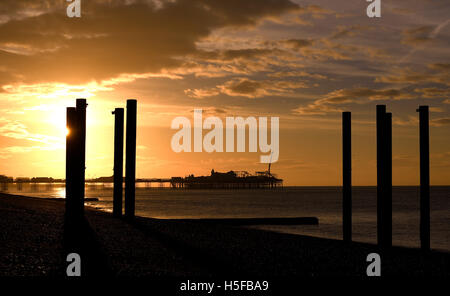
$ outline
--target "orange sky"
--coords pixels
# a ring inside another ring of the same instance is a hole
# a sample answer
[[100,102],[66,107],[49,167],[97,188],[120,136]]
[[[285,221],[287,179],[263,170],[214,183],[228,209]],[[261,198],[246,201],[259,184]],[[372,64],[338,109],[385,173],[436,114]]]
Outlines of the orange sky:
[[125,106],[126,98],[138,99],[137,177],[162,177],[209,174],[210,170],[264,170],[267,166],[259,163],[260,153],[173,153],[169,143],[175,131],[170,129],[171,120],[178,116],[192,117],[194,108],[203,108],[205,116],[280,117],[280,157],[271,170],[284,179],[286,185],[341,185],[341,111],[353,111],[353,184],[358,185],[375,185],[376,178],[375,104],[385,104],[393,114],[393,185],[418,185],[418,114],[414,111],[420,103],[431,106],[431,182],[435,185],[450,185],[450,69],[449,58],[450,30],[448,5],[428,1],[384,0],[381,19],[370,19],[365,15],[366,1],[358,0],[345,1],[195,0],[162,1],[82,0],[82,18],[67,18],[65,1],[4,0],[0,5],[0,173],[17,177],[49,176],[65,177],[65,107],[74,106],[76,98],[88,98],[87,178],[112,175],[113,157],[113,108]]

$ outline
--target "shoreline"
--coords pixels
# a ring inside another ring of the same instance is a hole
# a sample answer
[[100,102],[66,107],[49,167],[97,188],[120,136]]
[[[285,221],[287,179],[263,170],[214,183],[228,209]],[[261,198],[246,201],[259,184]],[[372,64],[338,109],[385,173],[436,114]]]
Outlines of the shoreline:
[[[389,250],[380,250],[376,245],[354,242],[348,244],[338,240],[271,232],[262,230],[245,228],[232,224],[184,219],[159,219],[138,217],[132,222],[114,218],[110,213],[86,207],[86,223],[83,227],[83,235],[78,247],[87,254],[84,258],[92,259],[87,275],[100,276],[99,272],[109,276],[143,277],[180,276],[198,277],[231,276],[237,275],[279,277],[306,276],[366,276],[367,263],[366,258],[369,253],[380,253],[382,260],[382,275],[397,276],[449,276],[450,253],[433,250],[427,254],[413,248],[395,247]],[[68,230],[64,222],[64,202],[52,200],[0,193],[0,220],[3,225],[0,248],[0,276],[40,276],[65,277]]]

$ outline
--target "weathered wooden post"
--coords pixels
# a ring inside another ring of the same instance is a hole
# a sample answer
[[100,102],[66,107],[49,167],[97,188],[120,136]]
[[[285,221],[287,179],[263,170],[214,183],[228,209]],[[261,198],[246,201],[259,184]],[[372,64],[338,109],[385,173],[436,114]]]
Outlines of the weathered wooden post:
[[384,188],[385,179],[384,177],[386,164],[385,161],[385,132],[386,106],[384,105],[376,105],[376,113],[377,153],[377,237],[378,245],[384,245],[384,236],[383,229],[384,231],[383,223],[384,193],[385,195]]
[[386,124],[385,135],[385,171],[385,191],[383,200],[383,223],[384,247],[392,247],[392,113],[386,113],[385,124]]
[[75,169],[74,148],[74,140],[76,133],[76,107],[68,107],[66,115],[66,126],[68,130],[68,133],[66,137],[66,180],[65,189],[66,197],[65,204],[66,216],[69,218],[74,216],[74,201],[75,197],[74,190]]
[[83,217],[84,211],[84,197],[85,175],[85,158],[86,136],[86,109],[87,105],[85,99],[76,99],[76,107],[67,107],[67,127],[69,132],[66,138],[66,211],[67,217],[71,219]]
[[126,143],[125,178],[125,217],[129,219],[133,219],[135,215],[135,184],[136,162],[136,137],[137,115],[137,100],[127,100],[126,137]]
[[351,145],[351,112],[342,112],[342,127],[343,147],[342,145],[343,153],[343,240],[349,243],[352,239],[352,168]]
[[113,205],[113,215],[117,217],[121,217],[122,216],[123,176],[123,149],[124,141],[124,108],[117,108],[111,113],[115,115],[114,144],[114,182]]
[[85,187],[85,170],[86,168],[85,163],[86,141],[86,108],[87,106],[86,99],[77,99],[76,102],[77,123],[77,127],[78,131],[76,135],[76,148],[75,154],[77,155],[76,160],[76,186],[75,184],[77,210],[80,215],[84,215],[84,209]]
[[382,247],[392,247],[392,113],[386,113],[386,105],[377,105],[376,109],[377,133],[377,235],[378,245]]
[[420,139],[420,233],[421,249],[425,251],[430,250],[430,180],[429,147],[429,106],[419,106],[418,113],[419,111]]

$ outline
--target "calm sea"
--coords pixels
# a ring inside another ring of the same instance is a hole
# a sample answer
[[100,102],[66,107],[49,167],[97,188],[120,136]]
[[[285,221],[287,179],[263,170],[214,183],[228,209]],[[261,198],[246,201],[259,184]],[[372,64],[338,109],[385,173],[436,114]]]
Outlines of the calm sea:
[[[258,226],[257,228],[273,231],[340,239],[342,235],[342,206],[341,187],[285,187],[280,189],[266,190],[190,190],[150,187],[145,187],[136,188],[136,214],[141,216],[159,218],[216,218],[239,217],[291,217],[314,216],[319,218],[319,226]],[[393,245],[412,247],[419,247],[419,187],[393,187]],[[353,187],[353,240],[363,242],[376,243],[376,187]],[[450,251],[450,186],[437,187],[431,187],[431,248]],[[64,184],[45,184],[33,185],[25,184],[20,188],[14,184],[9,184],[7,189],[8,193],[44,197],[64,198],[65,194]],[[106,211],[112,211],[112,187],[108,184],[94,184],[86,186],[86,197],[99,198],[98,202],[88,202],[87,204]]]

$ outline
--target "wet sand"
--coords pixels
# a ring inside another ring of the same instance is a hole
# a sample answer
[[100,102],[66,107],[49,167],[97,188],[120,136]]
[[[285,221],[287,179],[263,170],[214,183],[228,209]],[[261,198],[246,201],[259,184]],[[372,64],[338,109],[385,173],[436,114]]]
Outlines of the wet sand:
[[381,255],[383,276],[450,276],[450,253],[434,251],[425,254],[419,250],[395,247],[389,250],[381,250],[375,245],[359,243],[346,244],[342,241],[270,232],[242,227],[228,221],[188,220],[166,220],[137,217],[132,222],[114,218],[108,213],[86,208],[86,219],[75,228],[64,222],[64,201],[42,199],[4,194],[0,194],[0,276],[38,276],[65,277],[66,257],[69,252],[76,251],[81,253],[84,276],[161,277],[215,277],[240,279],[244,276],[273,278],[307,276],[366,276],[366,258],[369,253],[375,252]]

